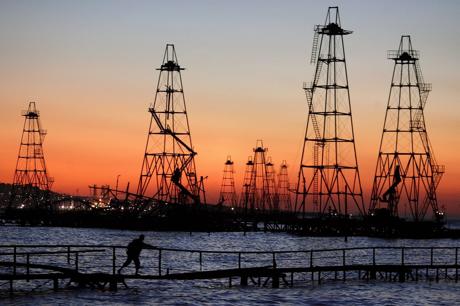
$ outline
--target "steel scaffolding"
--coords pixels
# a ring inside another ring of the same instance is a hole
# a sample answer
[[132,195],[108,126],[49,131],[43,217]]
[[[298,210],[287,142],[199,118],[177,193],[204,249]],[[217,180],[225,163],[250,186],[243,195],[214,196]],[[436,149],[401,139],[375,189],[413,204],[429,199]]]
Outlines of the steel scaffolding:
[[39,118],[40,114],[36,107],[36,102],[30,102],[27,110],[23,111],[21,115],[25,117],[16,166],[14,175],[9,207],[14,208],[43,208],[48,205],[47,200],[52,186],[53,180],[48,174],[46,166],[43,148],[43,144],[46,133],[42,128]]
[[284,159],[281,165],[279,173],[278,172],[277,195],[278,205],[280,210],[292,211],[293,207],[292,208],[291,193],[288,172],[288,165]]
[[[179,65],[174,45],[167,43],[162,65],[159,69],[159,75],[154,103],[149,108],[151,117],[146,146],[142,165],[137,194],[141,196],[150,196],[162,202],[183,203],[193,203],[197,204],[203,202],[199,195],[204,194],[203,178],[198,181],[197,177],[194,157],[197,154],[193,148],[182,82],[181,71],[185,69]],[[148,191],[153,176],[154,178],[155,192]]]
[[231,156],[228,156],[224,166],[222,183],[221,186],[219,199],[219,203],[225,205],[232,207],[236,207],[238,202],[237,201],[237,197],[235,188],[234,173],[234,163],[231,158]]
[[384,214],[396,217],[404,214],[402,210],[408,209],[413,220],[420,221],[424,219],[430,206],[435,219],[442,219],[444,213],[438,209],[436,190],[444,172],[444,167],[437,164],[427,132],[424,115],[424,109],[432,84],[425,83],[419,63],[419,52],[413,49],[410,36],[404,34],[400,40],[399,49],[388,51],[388,58],[394,61],[394,66],[383,130],[380,145],[371,197],[370,210],[372,214]]
[[364,215],[364,205],[356,152],[351,107],[344,43],[344,36],[349,35],[353,31],[344,30],[341,26],[338,7],[329,7],[324,25],[315,25],[311,62],[316,63],[316,67],[312,83],[304,85],[308,106],[308,118],[296,190],[295,210],[304,215],[309,204],[309,211],[322,215],[326,214],[341,215],[347,214],[348,207]]

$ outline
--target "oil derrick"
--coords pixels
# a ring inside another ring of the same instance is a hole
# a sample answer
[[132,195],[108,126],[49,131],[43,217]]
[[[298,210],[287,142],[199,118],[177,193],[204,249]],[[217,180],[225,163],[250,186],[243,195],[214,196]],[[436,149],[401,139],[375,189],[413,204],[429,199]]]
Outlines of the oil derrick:
[[254,204],[254,195],[252,187],[251,189],[253,174],[254,167],[254,163],[252,157],[253,156],[249,156],[247,161],[244,175],[242,191],[240,199],[240,208],[244,209],[246,211],[251,210],[251,211],[255,209]]
[[281,164],[279,173],[278,173],[277,196],[278,201],[280,210],[291,211],[292,211],[292,207],[289,181],[288,172],[288,166],[285,160],[283,160],[282,164]]
[[30,102],[27,110],[23,111],[21,115],[25,117],[16,167],[14,175],[10,201],[9,206],[12,208],[47,208],[48,204],[50,190],[52,186],[53,180],[48,174],[46,166],[43,148],[43,144],[46,133],[42,128],[39,120],[40,114],[36,107],[36,102]]
[[435,159],[432,147],[427,134],[424,116],[424,108],[432,85],[424,82],[419,62],[419,51],[413,50],[410,36],[402,35],[398,50],[388,51],[388,59],[395,61],[388,102],[376,168],[372,191],[370,209],[371,213],[383,213],[397,217],[403,208],[402,204],[407,206],[414,221],[422,221],[430,207],[436,220],[442,219],[443,213],[438,208],[436,191],[445,167],[438,165]]
[[274,165],[272,162],[271,157],[267,157],[267,162],[265,166],[266,170],[266,194],[267,200],[265,201],[269,204],[269,208],[272,210],[278,211],[280,207],[279,206],[279,200],[276,183],[276,174],[275,172]]
[[152,177],[154,177],[155,192],[153,198],[162,202],[183,203],[200,203],[200,192],[204,193],[203,180],[198,181],[197,177],[194,157],[196,153],[193,148],[181,76],[182,67],[178,63],[174,45],[167,43],[162,65],[159,69],[159,74],[154,103],[149,108],[151,118],[145,152],[139,182],[137,194],[141,196],[146,196],[152,194],[148,189],[150,185]]
[[233,207],[237,207],[237,200],[235,188],[234,175],[234,163],[229,155],[225,163],[223,174],[223,178],[220,191],[219,202],[220,204],[227,205]]
[[309,210],[322,215],[329,212],[336,214],[346,214],[349,207],[356,209],[363,215],[364,205],[355,145],[345,52],[343,37],[353,32],[342,28],[339,15],[338,7],[329,7],[324,25],[315,25],[311,61],[316,64],[313,80],[310,84],[304,83],[304,88],[308,105],[308,118],[296,190],[295,210],[304,214],[309,204]]
[[254,155],[253,159],[248,161],[245,176],[245,180],[243,186],[243,196],[242,200],[245,205],[244,207],[254,210],[265,211],[274,209],[274,203],[276,193],[275,188],[273,165],[270,160],[266,156],[267,148],[264,148],[262,140],[258,140],[254,149]]

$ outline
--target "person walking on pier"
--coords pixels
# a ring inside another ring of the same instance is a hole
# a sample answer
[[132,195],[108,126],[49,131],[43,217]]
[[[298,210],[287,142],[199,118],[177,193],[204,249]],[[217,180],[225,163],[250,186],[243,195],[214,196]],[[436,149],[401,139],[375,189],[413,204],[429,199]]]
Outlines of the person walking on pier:
[[133,261],[134,261],[136,271],[135,273],[137,276],[140,268],[140,262],[139,257],[142,250],[143,249],[148,249],[155,248],[154,246],[144,243],[143,241],[145,237],[142,233],[137,239],[134,239],[128,244],[126,254],[127,252],[127,258],[125,262],[123,264],[118,271],[119,275],[121,273],[122,269],[126,267]]

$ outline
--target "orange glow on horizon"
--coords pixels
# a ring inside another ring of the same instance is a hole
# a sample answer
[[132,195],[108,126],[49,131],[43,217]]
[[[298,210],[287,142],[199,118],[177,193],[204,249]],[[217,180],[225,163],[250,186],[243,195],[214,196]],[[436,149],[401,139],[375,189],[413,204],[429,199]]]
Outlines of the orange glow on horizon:
[[[277,171],[282,160],[287,160],[291,187],[296,186],[307,116],[307,103],[302,87],[302,81],[311,81],[315,68],[309,64],[314,25],[324,22],[325,5],[320,2],[293,2],[264,4],[219,2],[209,7],[200,2],[181,2],[180,9],[174,1],[161,4],[161,10],[177,12],[173,19],[165,15],[152,17],[151,13],[158,10],[157,3],[116,3],[107,10],[103,2],[89,2],[84,5],[56,2],[51,6],[46,3],[25,5],[13,2],[0,4],[0,18],[5,24],[0,30],[4,48],[0,57],[0,121],[2,125],[0,132],[0,182],[12,183],[23,122],[20,111],[26,108],[29,101],[37,101],[43,127],[49,132],[44,142],[45,158],[50,175],[55,178],[54,191],[88,196],[91,184],[115,186],[119,174],[119,189],[125,189],[129,181],[131,191],[136,191],[145,147],[150,116],[147,110],[154,97],[158,73],[154,68],[160,66],[166,42],[175,43],[179,63],[186,68],[182,75],[194,149],[199,154],[195,157],[198,176],[209,176],[205,183],[209,203],[217,202],[226,157],[230,154],[234,162],[236,191],[240,195],[247,158],[252,154],[257,139],[263,139]],[[456,29],[459,4],[455,2],[439,5],[430,2],[417,4],[395,2],[401,9],[396,12],[389,2],[344,1],[340,8],[343,27],[355,31],[345,39],[345,44],[357,154],[366,207],[368,205],[383,124],[393,65],[386,57],[386,50],[397,48],[401,32],[413,35],[414,48],[421,51],[420,63],[426,81],[434,84],[425,111],[428,133],[439,163],[447,167],[438,191],[438,202],[446,207],[448,215],[460,216],[459,164],[460,140],[460,105],[457,101],[460,63],[459,51],[460,37],[444,29]],[[440,65],[441,57],[449,61]]]

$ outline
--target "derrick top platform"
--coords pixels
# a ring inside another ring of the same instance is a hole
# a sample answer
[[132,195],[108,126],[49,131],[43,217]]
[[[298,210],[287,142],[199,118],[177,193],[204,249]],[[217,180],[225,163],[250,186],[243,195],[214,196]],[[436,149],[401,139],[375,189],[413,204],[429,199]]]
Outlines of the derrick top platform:
[[387,58],[392,60],[401,61],[414,61],[419,59],[419,51],[415,50],[404,50],[398,49],[400,50],[389,50],[387,53]]
[[315,31],[320,34],[323,34],[331,36],[340,35],[348,35],[353,33],[353,31],[343,29],[339,24],[332,22],[324,26],[322,25],[316,25],[315,27]]
[[157,70],[166,71],[178,71],[185,70],[185,68],[180,67],[180,65],[174,61],[170,60],[163,64],[162,64],[160,68],[157,68]]

